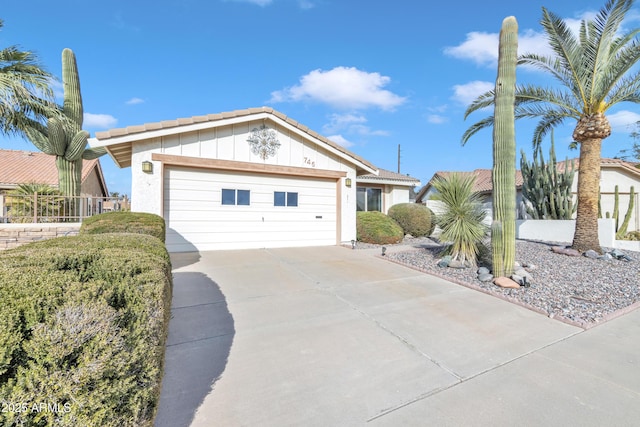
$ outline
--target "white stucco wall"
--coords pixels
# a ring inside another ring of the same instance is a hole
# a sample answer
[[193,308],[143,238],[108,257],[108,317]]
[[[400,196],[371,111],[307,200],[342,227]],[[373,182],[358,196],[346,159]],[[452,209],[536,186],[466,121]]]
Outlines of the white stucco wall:
[[[356,170],[354,165],[311,141],[303,138],[295,132],[269,121],[258,120],[211,129],[155,138],[132,145],[132,181],[131,198],[133,211],[146,212],[163,215],[162,183],[163,175],[161,162],[153,161],[153,173],[142,173],[142,161],[150,161],[153,153],[236,161],[314,169],[332,170],[345,172],[352,182],[351,189],[345,186],[346,177],[340,179],[341,225],[340,241],[347,242],[356,238]],[[252,153],[247,139],[253,129],[264,123],[276,131],[278,140],[281,144],[276,155],[265,160]]]

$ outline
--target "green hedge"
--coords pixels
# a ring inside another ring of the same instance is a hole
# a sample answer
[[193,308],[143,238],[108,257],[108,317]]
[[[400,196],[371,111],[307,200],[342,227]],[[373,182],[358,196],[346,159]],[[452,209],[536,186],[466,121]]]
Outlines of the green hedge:
[[357,212],[356,218],[357,232],[357,240],[367,243],[380,244],[391,244],[400,242],[404,238],[404,233],[401,227],[391,218],[381,212],[373,211],[367,212]]
[[172,281],[170,260],[164,245],[154,237],[136,234],[104,234],[57,238],[0,252],[0,397],[4,411],[0,413],[0,425],[59,426],[151,426],[156,413],[163,370],[165,344],[170,314]]
[[165,240],[165,223],[163,218],[155,214],[135,212],[110,212],[98,215],[84,219],[81,226],[80,233],[83,234],[125,233],[131,233],[148,234],[160,239],[163,243]]
[[391,206],[387,215],[394,219],[402,228],[405,234],[409,234],[415,237],[429,236],[435,227],[435,217],[432,216],[432,212],[426,206],[414,203],[402,203]]

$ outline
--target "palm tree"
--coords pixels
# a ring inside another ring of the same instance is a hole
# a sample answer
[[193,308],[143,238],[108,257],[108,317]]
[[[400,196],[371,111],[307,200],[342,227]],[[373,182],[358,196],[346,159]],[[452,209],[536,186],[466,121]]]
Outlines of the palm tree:
[[[560,17],[543,8],[543,16],[541,22],[549,43],[555,55],[547,56],[529,53],[519,57],[519,64],[531,65],[551,74],[560,85],[556,88],[544,88],[531,85],[517,86],[516,91],[515,118],[540,118],[533,135],[534,147],[538,146],[549,131],[569,119],[577,120],[573,135],[574,143],[580,145],[580,151],[576,227],[572,247],[581,251],[591,249],[601,252],[598,236],[598,204],[601,146],[602,140],[610,135],[611,127],[605,113],[610,108],[622,102],[640,103],[640,73],[633,68],[640,58],[640,45],[636,38],[640,29],[635,29],[625,33],[619,32],[623,20],[633,5],[634,0],[609,0],[593,19],[582,21],[577,35],[570,30]],[[493,105],[494,92],[490,91],[477,98],[466,110],[465,119],[471,112]],[[463,146],[478,130],[493,125],[492,115],[474,124],[464,133],[462,140]]]
[[[44,120],[59,109],[53,100],[53,92],[50,86],[52,76],[39,65],[36,57],[33,53],[21,51],[17,46],[10,46],[0,50],[0,133],[7,135],[25,135],[26,129],[33,128],[42,129]],[[0,20],[0,29],[4,21]]]

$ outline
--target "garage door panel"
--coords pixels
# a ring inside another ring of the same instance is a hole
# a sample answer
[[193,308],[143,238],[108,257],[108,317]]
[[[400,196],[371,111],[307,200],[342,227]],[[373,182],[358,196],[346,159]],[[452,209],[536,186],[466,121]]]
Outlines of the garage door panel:
[[[177,168],[165,168],[164,187],[164,213],[167,224],[167,245],[170,251],[229,249],[321,245],[336,245],[337,209],[336,180],[297,178],[270,175],[198,170]],[[221,205],[222,188],[250,190],[250,206]],[[298,192],[298,206],[274,206],[274,191]]]

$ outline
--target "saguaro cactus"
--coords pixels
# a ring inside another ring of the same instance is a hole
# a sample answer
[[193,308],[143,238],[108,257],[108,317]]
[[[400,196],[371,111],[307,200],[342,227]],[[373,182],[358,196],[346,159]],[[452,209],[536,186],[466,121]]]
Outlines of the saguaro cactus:
[[573,196],[571,190],[575,172],[574,167],[574,162],[566,160],[564,171],[559,171],[557,167],[554,145],[554,136],[552,130],[551,139],[551,147],[549,153],[549,160],[546,164],[539,145],[535,150],[533,160],[530,164],[523,150],[521,154],[521,169],[523,180],[522,190],[523,196],[529,203],[526,207],[527,213],[534,219],[571,219],[576,210],[577,205],[573,203]]
[[517,37],[518,25],[515,17],[511,16],[504,19],[500,33],[499,46],[498,71],[495,87],[495,105],[493,139],[493,169],[492,173],[493,191],[492,252],[493,275],[497,277],[510,275],[513,271],[515,259],[515,220],[516,210],[515,165],[515,119],[514,114],[517,53]]
[[[616,217],[616,239],[622,239],[627,233],[628,226],[632,216],[634,208],[635,198],[635,190],[633,185],[630,188],[628,208],[623,221],[619,228],[617,226],[618,220]],[[617,191],[617,185],[616,188]]]
[[56,156],[56,164],[58,169],[59,191],[63,194],[69,196],[79,196],[81,188],[82,159],[94,159],[106,153],[105,148],[93,149],[86,149],[89,132],[82,130],[83,118],[83,108],[78,71],[75,55],[70,49],[64,49],[62,53],[62,76],[64,92],[64,100],[61,114],[48,119],[46,128],[29,130],[27,134],[36,147],[47,154]]

